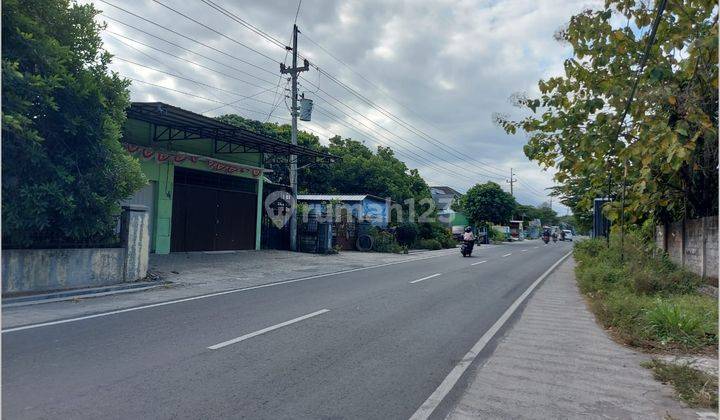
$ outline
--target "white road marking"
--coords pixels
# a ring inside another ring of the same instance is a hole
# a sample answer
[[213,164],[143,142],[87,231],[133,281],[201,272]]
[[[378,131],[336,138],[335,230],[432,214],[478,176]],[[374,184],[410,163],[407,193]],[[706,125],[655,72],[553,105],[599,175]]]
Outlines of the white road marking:
[[536,249],[539,247],[537,246],[532,247]]
[[522,249],[521,252],[525,252],[528,250],[526,249]]
[[372,266],[343,270],[330,273],[326,273],[300,278],[281,281],[254,286],[234,289],[202,295],[134,307],[116,310],[72,318],[35,324],[20,326],[2,330],[1,334],[55,325],[68,323],[140,310],[197,300],[258,289],[305,281],[313,279],[354,272],[411,262],[424,260],[451,255],[450,252],[432,256],[408,259],[406,260],[380,264]]
[[414,420],[428,419],[446,396],[448,395],[463,374],[494,336],[498,332],[517,309],[536,287],[559,265],[573,252],[571,251],[564,255],[528,287],[524,293],[519,297],[513,303],[492,326],[473,346],[460,360],[434,392],[425,401],[409,419]]
[[511,253],[509,253],[502,256],[503,257],[507,257],[513,254]]
[[441,273],[437,273],[426,277],[425,277],[415,280],[408,282],[412,284],[432,278],[436,277],[441,275]]
[[220,343],[208,347],[208,349],[215,350],[237,343],[286,326],[313,317],[329,312],[329,309],[324,309],[292,319],[257,331]]
[[483,260],[485,261],[476,262],[471,264],[471,266],[473,266],[481,264],[487,262],[487,260]]

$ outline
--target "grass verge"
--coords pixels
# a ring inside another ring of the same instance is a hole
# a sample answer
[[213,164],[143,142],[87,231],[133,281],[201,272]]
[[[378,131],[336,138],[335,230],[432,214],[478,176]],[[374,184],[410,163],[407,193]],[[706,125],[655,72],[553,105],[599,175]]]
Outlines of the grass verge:
[[604,240],[595,239],[579,242],[575,245],[574,256],[577,262],[576,275],[580,290],[587,296],[590,307],[600,323],[611,331],[615,337],[632,346],[672,353],[716,353],[718,339],[718,304],[716,299],[696,292],[702,280],[696,275],[678,267],[648,246],[638,236],[630,235],[625,238],[624,258],[620,257],[619,243],[614,239],[608,249]]
[[718,408],[718,378],[698,370],[686,364],[681,365],[666,362],[656,359],[641,364],[646,368],[651,369],[656,379],[662,382],[671,384],[680,398],[690,406],[695,407],[707,408],[717,410]]

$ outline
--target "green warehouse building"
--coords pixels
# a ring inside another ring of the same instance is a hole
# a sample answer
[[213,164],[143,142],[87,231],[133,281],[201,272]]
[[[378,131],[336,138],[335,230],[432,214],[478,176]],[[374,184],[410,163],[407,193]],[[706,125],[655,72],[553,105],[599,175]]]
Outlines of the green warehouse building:
[[126,123],[123,130],[123,144],[127,151],[140,160],[142,170],[149,181],[148,185],[124,203],[148,206],[150,214],[151,251],[160,254],[172,252],[260,249],[264,211],[263,206],[264,164],[271,159],[275,162],[287,162],[291,155],[301,156],[304,160],[330,162],[334,157],[310,149],[294,145],[221,122],[211,118],[160,102],[134,102],[128,110]]

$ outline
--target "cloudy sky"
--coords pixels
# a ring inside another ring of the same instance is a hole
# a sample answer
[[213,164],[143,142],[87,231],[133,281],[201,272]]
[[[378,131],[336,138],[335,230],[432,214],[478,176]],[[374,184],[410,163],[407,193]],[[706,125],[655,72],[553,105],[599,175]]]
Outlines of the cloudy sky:
[[[300,30],[299,51],[326,74],[313,69],[303,74],[300,90],[316,104],[312,122],[299,125],[318,134],[324,143],[333,133],[361,140],[373,148],[378,144],[391,146],[410,168],[417,168],[430,185],[449,185],[461,191],[491,178],[505,187],[512,167],[518,180],[514,192],[519,202],[535,205],[548,200],[543,189],[552,185],[552,174],[541,169],[523,155],[524,135],[508,136],[491,121],[494,113],[522,116],[507,99],[515,92],[536,93],[538,79],[562,73],[562,61],[570,55],[570,48],[555,41],[552,34],[580,10],[599,7],[597,0],[463,0],[353,1],[302,0],[297,21]],[[103,36],[107,49],[116,56],[111,68],[132,79],[132,99],[138,101],[162,101],[211,116],[236,112],[248,118],[286,123],[290,115],[283,98],[286,81],[279,78],[279,63],[286,59],[285,50],[201,1],[161,0],[95,0],[96,7],[104,12],[98,17],[109,25]],[[297,0],[217,1],[228,12],[286,44],[289,40],[298,4]],[[354,90],[361,98],[331,80],[332,76]],[[567,210],[555,205],[562,215]]]

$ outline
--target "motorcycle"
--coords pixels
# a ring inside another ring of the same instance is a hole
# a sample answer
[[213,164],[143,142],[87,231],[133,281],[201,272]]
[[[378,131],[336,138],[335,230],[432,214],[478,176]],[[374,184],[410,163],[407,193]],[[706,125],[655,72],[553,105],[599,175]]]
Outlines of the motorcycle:
[[556,243],[557,241],[557,235],[553,235],[553,242]]
[[460,248],[462,256],[465,257],[471,256],[472,251],[474,246],[474,242],[472,241],[463,241],[463,242]]
[[548,244],[550,239],[549,235],[544,235],[543,234],[542,239],[546,245]]

